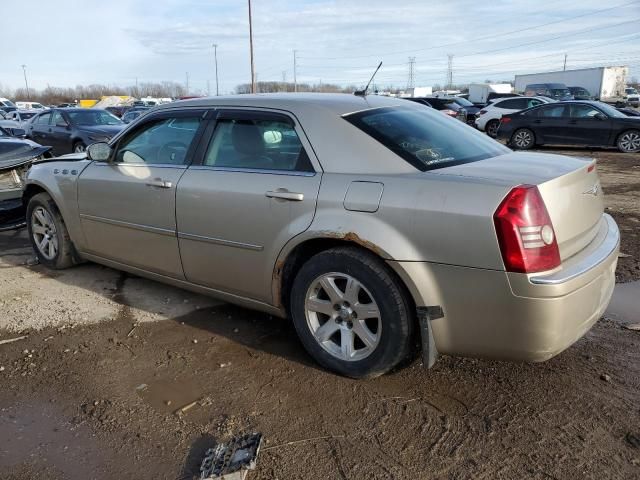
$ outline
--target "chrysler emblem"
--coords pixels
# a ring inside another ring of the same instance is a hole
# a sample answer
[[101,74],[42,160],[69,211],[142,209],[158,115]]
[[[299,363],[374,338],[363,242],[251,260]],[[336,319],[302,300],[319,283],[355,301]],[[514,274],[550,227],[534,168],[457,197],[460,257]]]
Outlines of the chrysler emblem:
[[596,183],[589,189],[581,193],[584,195],[590,195],[597,196],[599,192],[600,187],[598,183]]

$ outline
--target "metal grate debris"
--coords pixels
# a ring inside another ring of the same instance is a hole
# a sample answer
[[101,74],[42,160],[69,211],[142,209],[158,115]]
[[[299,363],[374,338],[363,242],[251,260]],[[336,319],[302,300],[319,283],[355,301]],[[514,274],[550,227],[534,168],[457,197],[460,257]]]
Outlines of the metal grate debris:
[[200,480],[244,480],[248,474],[248,470],[253,470],[256,466],[257,457],[262,441],[262,434],[258,433],[253,433],[238,437],[234,437],[228,442],[220,444],[212,448],[208,449],[202,462],[200,469],[201,474]]

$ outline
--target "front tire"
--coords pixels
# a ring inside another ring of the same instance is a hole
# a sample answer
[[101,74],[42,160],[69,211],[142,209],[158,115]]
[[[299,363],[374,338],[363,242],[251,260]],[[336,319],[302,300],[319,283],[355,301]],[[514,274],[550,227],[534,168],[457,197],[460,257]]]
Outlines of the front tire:
[[410,301],[403,287],[384,263],[371,253],[352,247],[338,247],[316,254],[304,264],[295,278],[291,294],[290,312],[298,335],[308,353],[320,364],[330,370],[352,378],[372,378],[388,372],[410,354],[415,325],[415,320]]
[[86,146],[83,141],[78,141],[73,144],[73,153],[82,153],[86,151]]
[[526,128],[522,128],[515,131],[511,139],[511,145],[518,149],[525,150],[531,149],[535,144],[535,137],[534,132]]
[[634,153],[640,151],[640,130],[628,130],[619,135],[617,142],[617,146],[620,151],[624,153]]
[[48,194],[43,192],[31,197],[27,209],[27,227],[30,241],[40,263],[52,269],[64,269],[74,265],[73,252],[73,246],[64,222],[60,213],[52,198]]

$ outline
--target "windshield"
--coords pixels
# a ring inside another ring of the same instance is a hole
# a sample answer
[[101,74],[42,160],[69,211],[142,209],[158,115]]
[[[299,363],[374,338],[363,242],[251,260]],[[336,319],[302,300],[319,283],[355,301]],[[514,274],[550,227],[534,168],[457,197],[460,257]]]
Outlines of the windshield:
[[473,103],[464,98],[460,97],[454,99],[454,102],[464,107],[474,106]]
[[72,123],[78,125],[85,125],[89,126],[102,125],[121,125],[123,122],[115,116],[106,111],[100,110],[77,110],[79,111],[67,112],[67,114],[70,118]]
[[6,106],[15,107],[15,105],[12,101],[8,100],[0,100],[0,105]]
[[621,118],[627,118],[627,116],[613,107],[605,103],[600,102],[599,104],[598,102],[598,108],[603,111],[606,115],[610,117]]
[[634,88],[626,88],[625,91],[628,94],[638,94],[637,90]]
[[398,108],[386,107],[356,113],[343,117],[348,121],[384,145],[419,170],[424,171],[477,161],[509,153],[509,149],[485,135],[470,128],[460,121],[448,118],[430,109],[418,108]]

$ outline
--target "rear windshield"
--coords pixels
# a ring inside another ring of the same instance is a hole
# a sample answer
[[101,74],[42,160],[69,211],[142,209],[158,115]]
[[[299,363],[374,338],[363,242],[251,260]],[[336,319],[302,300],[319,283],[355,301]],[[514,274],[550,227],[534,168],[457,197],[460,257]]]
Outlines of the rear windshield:
[[508,148],[458,120],[450,118],[430,109],[420,109],[397,107],[386,107],[350,114],[343,118],[384,145],[419,170],[424,171],[477,161],[505,154],[511,152]]

